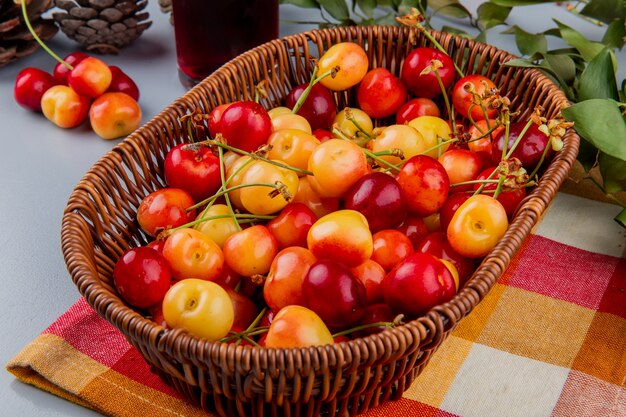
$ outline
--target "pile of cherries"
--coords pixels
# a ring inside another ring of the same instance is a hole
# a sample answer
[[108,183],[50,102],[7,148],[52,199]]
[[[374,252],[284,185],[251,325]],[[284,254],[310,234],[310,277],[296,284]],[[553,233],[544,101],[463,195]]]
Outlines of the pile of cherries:
[[[538,108],[530,120],[508,121],[515,117],[492,81],[480,74],[462,75],[448,56],[436,48],[418,47],[405,58],[399,78],[383,68],[370,69],[367,55],[359,45],[347,42],[334,45],[318,60],[310,83],[296,86],[285,99],[285,106],[267,110],[254,101],[239,101],[218,106],[207,115],[198,111],[183,117],[197,142],[178,145],[168,152],[163,169],[168,186],[145,196],[137,211],[138,225],[154,240],[145,246],[131,249],[121,257],[114,268],[114,282],[121,297],[165,327],[184,329],[207,340],[272,347],[298,347],[320,345],[378,332],[424,314],[434,306],[449,301],[470,277],[479,261],[491,251],[504,234],[526,192],[558,146],[566,125],[559,121],[546,121]],[[338,109],[332,93],[355,88],[358,107]],[[396,121],[374,129],[373,118]]]
[[55,66],[52,74],[35,67],[25,68],[17,75],[14,90],[14,96],[17,103],[28,110],[42,112],[46,118],[61,128],[72,128],[81,125],[88,117],[92,128],[103,139],[112,139],[128,135],[138,127],[141,121],[141,110],[138,104],[139,91],[135,82],[117,66],[109,66],[99,59],[82,52],[73,52]]

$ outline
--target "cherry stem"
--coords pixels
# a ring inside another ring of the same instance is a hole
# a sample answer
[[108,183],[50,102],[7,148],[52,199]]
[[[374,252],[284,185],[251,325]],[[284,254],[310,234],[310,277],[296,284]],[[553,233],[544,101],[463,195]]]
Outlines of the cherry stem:
[[338,71],[338,68],[334,68],[334,69],[323,74],[318,77],[317,76],[318,69],[317,65],[313,68],[313,72],[311,76],[311,80],[306,88],[302,93],[296,102],[292,110],[293,115],[297,113],[308,97],[314,85],[323,79],[327,77],[332,75],[334,71]]
[[313,175],[313,172],[295,167],[272,160],[266,158],[259,155],[236,148],[216,140],[209,139],[202,142],[198,142],[197,145],[204,146],[217,146],[249,157],[269,163],[278,167],[293,171],[299,174],[306,175]]
[[230,218],[234,216],[234,220],[236,224],[243,223],[251,223],[260,220],[270,220],[277,216],[269,215],[238,214],[221,214],[212,216],[202,217],[185,224],[164,231],[158,236],[161,238],[166,237],[179,230],[199,225],[207,221],[221,219]]
[[373,136],[362,128],[362,127],[358,122],[348,107],[344,111],[346,117],[357,129],[358,130],[357,135],[358,137],[358,132],[362,133],[368,140],[372,140]]
[[258,327],[254,329],[250,330],[246,330],[242,332],[237,332],[231,331],[229,332],[230,336],[226,336],[219,340],[219,342],[226,343],[239,338],[257,335],[265,333],[269,330],[270,327],[264,326],[262,327]]
[[456,124],[454,120],[453,110],[450,104],[449,98],[446,90],[440,75],[437,69],[433,71],[438,81],[442,93],[452,129],[455,134],[456,132]]
[[[526,133],[532,124],[533,123],[531,119],[530,118],[520,133],[511,147],[511,148],[506,154],[504,157],[505,160],[510,158],[512,154],[520,142],[523,137]],[[508,143],[508,133],[507,135],[507,139],[505,143]],[[549,148],[548,147],[547,145],[545,149]],[[550,146],[550,143],[546,144]]]
[[[222,184],[221,188],[225,188],[227,183],[225,181],[225,169],[223,161],[223,149],[220,147],[218,147],[218,154],[220,162],[220,175]],[[224,195],[226,204],[230,212],[238,230],[241,231],[242,229],[238,221],[237,222],[237,217],[231,203],[228,193]]]
[[393,322],[376,322],[374,323],[364,324],[345,330],[339,332],[332,335],[333,338],[350,334],[359,331],[375,327],[379,327],[384,326],[384,327],[393,328],[397,325]]
[[68,63],[61,58],[50,49],[41,39],[37,34],[32,26],[29,18],[27,12],[27,0],[21,0],[21,4],[22,14],[26,25],[29,31],[37,43],[50,55],[55,59],[62,64],[71,71],[74,67]]
[[544,161],[546,156],[547,156],[548,149],[551,145],[550,141],[548,141],[537,164],[533,170],[529,175],[529,179],[531,179],[536,175]]
[[509,138],[510,126],[509,113],[505,113],[505,130],[503,146],[502,155],[502,159],[500,160],[506,160],[507,150]]
[[499,176],[498,183],[495,191],[492,197],[495,199],[499,196],[502,191],[502,186],[505,180],[506,180],[506,176],[504,174],[500,173]]
[[444,139],[438,136],[437,135],[438,144],[421,152],[420,154],[423,155],[434,150],[441,150],[442,147],[447,144],[451,144],[458,141],[457,137],[452,139],[446,140],[442,140]]
[[477,184],[481,184],[485,185],[491,183],[498,183],[499,181],[500,180],[490,179],[486,179],[482,180],[471,180],[460,182],[454,184],[450,184],[450,187],[455,187],[467,185]]
[[[479,188],[475,191],[473,195],[476,195],[481,194],[484,188],[487,184],[487,182],[483,182]],[[499,172],[499,169],[494,169],[486,179],[481,181],[491,181],[495,174]]]
[[279,190],[280,186],[276,184],[266,183],[247,183],[245,184],[241,184],[228,188],[223,189],[219,191],[212,196],[193,205],[187,208],[186,207],[186,211],[190,211],[198,208],[210,203],[214,201],[218,198],[232,191],[243,188],[255,186],[262,186]]

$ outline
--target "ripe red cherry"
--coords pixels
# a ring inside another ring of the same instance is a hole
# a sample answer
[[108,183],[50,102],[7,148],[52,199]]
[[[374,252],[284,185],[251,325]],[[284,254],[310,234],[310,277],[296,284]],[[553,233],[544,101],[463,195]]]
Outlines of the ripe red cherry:
[[[330,128],[333,123],[337,110],[335,100],[332,92],[326,87],[318,83],[312,87],[308,96],[298,111],[297,114],[305,118],[309,123],[312,130]],[[286,107],[293,108],[300,97],[309,84],[305,83],[297,86],[291,90],[285,99]]]
[[394,228],[400,224],[405,218],[407,209],[398,181],[389,175],[379,172],[375,172],[364,176],[353,185],[344,196],[345,208],[358,211],[366,217],[371,231],[376,232],[380,230]]
[[14,90],[14,97],[17,103],[23,108],[41,113],[41,99],[43,95],[48,89],[56,84],[52,76],[48,73],[37,68],[25,68],[17,75]]
[[243,150],[249,152],[253,152],[262,145],[266,143],[273,129],[270,117],[265,109],[258,103],[251,101],[241,101],[231,104],[222,114],[219,133],[224,137],[229,145]]
[[438,258],[450,261],[456,268],[459,275],[459,285],[463,285],[474,271],[474,260],[461,255],[456,252],[449,243],[445,232],[432,232],[423,239],[416,247],[415,251],[418,252],[428,253]]
[[[527,193],[525,186],[517,189],[502,191],[496,199],[502,204],[507,214],[508,220],[512,219],[517,208],[525,197]],[[492,167],[486,169],[479,174],[477,178],[479,180],[487,179],[496,168]],[[497,184],[493,183],[489,183],[484,186],[483,190],[494,190],[497,188]],[[473,189],[478,189],[481,184],[476,184]],[[493,175],[491,179],[497,179],[497,175]]]
[[278,216],[271,220],[267,225],[268,229],[276,239],[279,249],[282,249],[291,246],[295,246],[306,247],[308,231],[318,218],[311,209],[302,203],[297,202],[293,202],[284,207]]
[[466,200],[470,198],[472,194],[464,192],[450,194],[445,201],[439,211],[440,217],[440,223],[441,229],[445,231],[453,216],[456,211]]
[[410,318],[414,318],[423,314],[436,305],[450,300],[456,292],[456,284],[451,273],[441,260],[430,254],[419,252],[415,252],[398,264],[386,277],[383,281],[383,293],[385,301],[395,312],[405,314]]
[[405,219],[396,229],[401,232],[408,237],[413,247],[416,247],[423,237],[425,237],[429,232],[427,225],[423,218],[416,216],[412,215],[408,215]]
[[232,103],[222,104],[217,106],[209,113],[208,124],[209,131],[210,135],[214,138],[216,134],[221,131],[221,122],[222,116],[224,112]]
[[484,120],[486,115],[488,119],[494,117],[496,113],[496,109],[491,109],[484,106],[484,112],[481,106],[475,103],[474,95],[465,88],[466,84],[471,85],[477,94],[481,96],[488,90],[492,89],[496,89],[496,85],[488,78],[479,74],[470,74],[457,81],[452,90],[452,101],[455,109],[463,118],[469,118],[470,113],[474,121]]
[[192,198],[185,190],[173,188],[164,188],[151,193],[143,199],[137,210],[137,219],[140,226],[145,232],[151,236],[155,236],[161,231],[169,227],[176,227],[190,222],[194,220],[196,216],[196,210],[186,210],[195,203]]
[[128,250],[117,262],[113,272],[114,284],[122,299],[131,305],[138,308],[149,308],[161,302],[170,286],[171,278],[170,269],[166,259],[154,249],[147,247],[138,247]]
[[392,268],[409,255],[414,252],[414,248],[409,238],[400,231],[392,229],[378,231],[373,236],[373,251],[371,259],[375,261],[387,271],[391,270]]
[[429,116],[440,117],[440,112],[439,108],[435,102],[428,98],[420,98],[422,97],[412,99],[403,104],[398,110],[396,114],[396,124],[405,124],[418,117],[423,116]]
[[[445,169],[450,180],[451,185],[463,182],[474,180],[483,168],[483,161],[479,154],[466,149],[452,148],[444,152],[438,159]],[[473,189],[471,184],[452,187],[450,191],[454,193]]]
[[136,84],[132,79],[132,78],[122,71],[119,67],[115,66],[108,66],[112,74],[112,80],[107,92],[121,92],[127,94],[131,97],[138,102],[140,93],[138,88]]
[[170,187],[182,189],[189,193],[195,202],[199,202],[213,195],[221,185],[220,164],[219,158],[213,154],[209,148],[203,147],[196,149],[185,148],[186,144],[180,144],[171,149],[167,155],[164,164],[164,172],[166,181]]
[[416,215],[423,217],[436,213],[443,204],[448,194],[450,186],[450,182],[447,174],[443,166],[436,159],[423,155],[416,155],[408,160],[403,166],[401,170],[396,177],[410,212]]
[[367,300],[366,291],[364,285],[350,273],[349,269],[335,262],[327,260],[321,260],[312,265],[305,277],[302,287],[307,305],[310,309],[317,313],[328,326],[335,328],[341,328],[349,326],[357,322],[363,315]]
[[359,85],[357,92],[357,100],[360,108],[371,117],[378,118],[383,118],[393,115],[405,101],[407,96],[407,91],[402,81],[388,70],[384,68],[376,68],[369,71],[364,77]]
[[427,47],[421,47],[415,49],[408,54],[402,67],[400,78],[406,86],[408,90],[418,97],[432,98],[442,93],[442,91],[436,76],[432,70],[429,74],[420,75],[425,68],[430,66],[432,60],[438,60],[444,65],[437,70],[446,89],[453,83],[455,75],[455,70],[453,62],[447,55],[433,48]]
[[[516,147],[511,156],[519,159],[525,169],[529,172],[533,170],[539,162],[546,146],[549,146],[549,137],[539,130],[538,126],[532,123]],[[495,165],[499,163],[502,157],[504,142],[505,130],[501,130],[492,142],[492,159]],[[509,136],[507,148],[507,153],[511,148],[527,123],[523,121],[510,123],[509,130]],[[551,145],[548,150],[544,163],[546,167],[554,152],[553,152]]]
[[[69,68],[62,63],[58,62],[55,66],[53,72],[53,77],[56,84],[68,85],[68,77],[71,71]],[[90,56],[83,52],[72,52],[66,56],[63,60],[68,64],[73,67],[81,61]]]
[[313,136],[314,136],[322,142],[326,141],[333,138],[335,136],[329,130],[325,129],[316,129],[312,132]]
[[[383,303],[376,303],[368,306],[365,310],[363,315],[359,321],[357,326],[368,325],[383,322],[393,322],[395,317],[391,307]],[[372,327],[368,327],[355,333],[354,336],[359,337],[363,337],[383,331],[389,328],[386,326],[374,326]]]

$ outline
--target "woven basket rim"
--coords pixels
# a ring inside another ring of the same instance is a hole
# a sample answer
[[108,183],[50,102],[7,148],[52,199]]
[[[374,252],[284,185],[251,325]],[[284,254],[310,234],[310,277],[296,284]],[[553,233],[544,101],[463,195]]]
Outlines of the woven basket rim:
[[[206,341],[179,329],[166,329],[126,305],[118,296],[107,291],[92,295],[94,287],[102,287],[97,278],[89,279],[95,272],[74,266],[82,263],[73,251],[76,238],[66,231],[75,220],[71,211],[65,208],[62,224],[62,249],[67,267],[74,265],[70,272],[71,277],[81,293],[98,313],[127,335],[132,333],[143,337],[153,337],[157,346],[180,346],[187,343],[194,347],[193,351],[177,352],[189,359],[196,357],[200,351],[215,352],[212,348],[217,347],[220,352],[227,354],[234,349],[236,356],[249,354],[254,350],[282,352],[297,351],[301,353],[331,351],[334,356],[343,355],[342,350],[359,348],[364,340],[370,339],[382,342],[382,334],[409,341],[416,333],[427,332],[450,321],[449,310],[462,312],[459,320],[467,315],[484,298],[474,286],[486,275],[486,264],[494,265],[501,270],[496,279],[504,272],[511,259],[502,262],[500,256],[504,247],[512,245],[518,249],[522,241],[526,239],[531,229],[545,211],[576,157],[579,137],[572,129],[565,136],[565,147],[557,153],[549,168],[559,165],[558,169],[548,169],[541,181],[518,210],[519,214],[510,225],[505,235],[476,269],[464,287],[448,302],[434,307],[423,316],[383,332],[339,343],[303,348],[272,348],[252,346],[234,346],[226,343]],[[181,96],[101,157],[80,180],[71,195],[69,200],[84,192],[78,186],[90,181],[90,177],[97,168],[103,166],[108,159],[115,157],[122,148],[146,138],[142,134],[154,125],[161,123],[160,117],[178,109]],[[217,70],[205,80],[216,78],[236,62],[254,56],[260,50],[289,41],[295,41],[304,37],[309,41],[316,39],[318,34],[336,30],[332,28],[311,30],[279,38],[254,48],[240,55]],[[546,84],[550,94],[554,94],[562,107],[568,106],[569,102],[562,91],[546,76],[536,69],[525,68],[519,70],[529,73]],[[492,45],[467,39],[467,48],[482,47],[485,53],[498,51],[503,53],[507,61],[517,57]],[[368,33],[386,28],[396,28],[394,25],[344,28],[356,32]],[[552,189],[548,198],[542,198],[534,191],[540,187]],[[192,95],[202,91],[198,84],[184,95]],[[129,315],[133,318],[122,330],[121,319]],[[434,36],[445,36],[444,32],[429,30]],[[495,285],[495,279],[490,279],[488,291]],[[468,310],[464,305],[464,300],[472,305]],[[109,311],[115,307],[119,309],[113,314]],[[381,351],[378,356],[389,354]],[[456,39],[460,37],[449,35]]]

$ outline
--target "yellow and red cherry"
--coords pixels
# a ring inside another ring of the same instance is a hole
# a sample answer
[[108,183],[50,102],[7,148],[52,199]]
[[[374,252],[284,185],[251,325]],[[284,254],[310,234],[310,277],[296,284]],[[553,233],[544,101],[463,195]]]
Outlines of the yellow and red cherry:
[[376,68],[369,71],[364,77],[359,85],[357,92],[357,101],[361,109],[371,117],[376,118],[384,118],[395,114],[400,107],[406,101],[407,91],[401,80],[385,68]]
[[104,139],[113,139],[129,135],[131,133],[139,127],[142,116],[141,108],[135,100],[127,94],[119,92],[109,92],[101,95],[95,99],[91,105],[89,112],[89,119],[92,128],[97,135]]
[[71,71],[70,67],[76,66],[79,62],[90,56],[87,53],[75,51],[67,55],[63,60],[67,64],[69,64],[69,67],[61,62],[57,63],[54,68],[53,72],[53,76],[55,84],[68,85],[68,77]]
[[275,314],[268,331],[263,340],[262,346],[270,348],[296,348],[325,345],[334,343],[332,336],[327,326],[321,318],[313,311],[305,307],[296,305],[292,305],[285,307]]
[[456,294],[456,284],[450,270],[436,257],[428,253],[415,252],[403,260],[388,274],[383,282],[383,293],[385,302],[397,313],[405,314],[410,319],[421,316],[437,305],[448,301]]
[[112,72],[106,63],[97,58],[89,56],[83,59],[75,65],[68,76],[68,85],[79,94],[87,97],[94,98],[101,96],[110,86],[112,79]]
[[453,88],[452,95],[452,102],[455,110],[464,118],[469,119],[471,114],[471,119],[475,121],[493,118],[496,113],[496,109],[488,108],[485,103],[478,102],[475,94],[482,96],[490,90],[496,90],[496,85],[488,78],[479,74],[470,74],[457,81]]
[[166,182],[171,187],[183,189],[189,193],[196,202],[200,202],[214,194],[222,184],[220,172],[220,161],[218,157],[214,155],[208,147],[191,148],[181,143],[168,151],[163,167]]
[[[352,108],[345,108],[344,110],[337,113],[334,120],[333,126],[337,128],[342,132],[349,137],[358,139],[364,137],[371,136],[373,131],[373,122],[369,115],[359,108]],[[352,117],[347,117],[346,110],[351,116]]]
[[408,160],[403,166],[396,177],[410,213],[423,217],[431,215],[435,213],[440,209],[447,197],[450,187],[450,181],[444,167],[436,159],[423,155],[417,155]]
[[336,211],[324,216],[316,221],[309,230],[307,238],[307,246],[318,259],[328,259],[349,267],[353,267],[361,264],[371,257],[373,246],[372,236],[365,216],[356,211],[343,209]]
[[308,163],[308,169],[314,174],[306,177],[314,191],[323,198],[340,197],[362,177],[370,172],[371,168],[368,164],[367,160],[362,148],[354,143],[345,140],[337,139],[331,139],[320,144],[312,151]]
[[467,281],[474,271],[475,267],[474,260],[463,256],[454,250],[448,241],[445,232],[432,232],[422,239],[422,240],[415,248],[416,252],[430,253],[438,258],[451,262],[458,274],[459,284],[462,285]]
[[253,101],[241,101],[230,104],[224,111],[221,118],[218,134],[220,132],[229,145],[247,152],[252,152],[267,142],[267,140],[272,132],[272,122],[266,110],[259,104]]
[[[368,148],[375,153],[397,149],[401,151],[404,159],[408,159],[416,155],[421,154],[428,150],[431,146],[426,141],[421,133],[410,125],[402,124],[395,124],[383,128],[376,138],[368,143]],[[392,155],[379,155],[380,158],[392,164],[400,164],[403,159],[398,156]]]
[[301,203],[311,209],[317,218],[323,217],[323,216],[339,209],[339,199],[335,197],[329,198],[321,197],[311,186],[308,180],[303,179],[299,181],[298,190],[294,197],[293,202]]
[[454,250],[463,256],[471,258],[480,258],[486,256],[496,245],[504,235],[508,227],[507,213],[501,203],[492,197],[484,194],[478,194],[471,197],[458,208],[447,227],[447,239]]
[[161,303],[170,286],[171,280],[170,268],[166,259],[154,249],[147,247],[136,247],[125,252],[116,263],[113,272],[114,284],[122,299],[134,307],[145,309]]
[[307,236],[310,228],[318,219],[314,212],[304,204],[299,202],[293,202],[286,205],[275,218],[271,220],[267,223],[267,227],[275,238],[280,249],[283,249],[292,246],[307,247]]
[[373,251],[371,259],[379,264],[385,271],[389,271],[409,255],[415,251],[409,238],[400,231],[392,229],[377,231],[373,236]]
[[343,198],[345,208],[351,210],[356,210],[365,216],[369,225],[370,229],[373,233],[380,230],[394,228],[400,225],[406,216],[407,208],[400,186],[394,177],[380,172],[374,172],[364,176],[355,183],[345,194]]
[[[438,160],[447,172],[451,185],[474,180],[483,169],[483,160],[478,154],[466,149],[453,148],[455,149],[449,149],[440,156]],[[455,192],[467,191],[472,189],[472,185],[467,184],[459,186],[452,187],[450,191]]]
[[89,113],[91,101],[88,97],[77,94],[72,88],[62,85],[56,85],[49,88],[41,97],[41,109],[45,117],[59,127],[64,128],[73,128],[81,124],[86,120]]
[[[526,187],[518,187],[520,188],[512,189],[502,190],[496,198],[503,206],[507,214],[508,220],[512,219],[517,209],[527,194]],[[493,171],[496,170],[496,167],[490,167],[481,172],[477,177],[477,180],[485,180],[491,177],[491,179],[497,179],[497,175],[492,175]],[[497,188],[497,183],[486,183],[482,190],[491,191]],[[480,186],[480,184],[475,184],[473,189],[477,190]]]
[[[222,247],[228,238],[239,231],[237,224],[233,218],[231,210],[226,204],[214,204],[208,208],[204,210],[198,215],[197,220],[202,219],[209,219],[203,221],[196,226],[196,229],[212,239],[218,246]],[[211,217],[217,217],[219,218],[210,219]]]
[[172,272],[172,277],[177,280],[189,278],[196,278],[211,281],[215,280],[220,276],[224,262],[224,256],[219,246],[205,235],[194,229],[188,228],[184,228],[176,231],[168,237],[163,248],[163,255],[169,262]]
[[317,260],[315,257],[308,249],[300,247],[289,247],[280,251],[273,260],[263,288],[263,295],[266,303],[270,309],[276,312],[289,305],[305,305],[305,297],[303,291],[303,283],[306,275],[310,268]]
[[[544,161],[546,166],[554,154],[550,141],[549,136],[539,130],[538,124],[532,123],[518,143],[510,156],[519,159],[523,166],[528,172],[532,172],[539,163],[544,152],[546,152]],[[495,166],[500,162],[502,158],[505,139],[505,131],[501,130],[495,137],[492,143],[492,160]],[[507,150],[508,153],[527,124],[522,121],[510,123]]]
[[479,120],[469,126],[466,132],[470,135],[470,139],[467,143],[468,149],[479,154],[484,161],[491,161],[492,150],[492,142],[494,139],[505,127],[501,125],[495,128],[489,135],[482,137],[489,129],[491,127],[495,126],[496,121],[491,119],[489,120]]
[[366,291],[367,304],[370,305],[376,303],[383,302],[382,282],[386,275],[386,272],[383,267],[372,259],[368,259],[363,263],[355,267],[350,268],[350,273],[357,279],[362,282],[365,287]]
[[454,82],[455,74],[454,64],[450,57],[444,53],[434,48],[426,47],[419,47],[410,52],[406,57],[402,66],[400,78],[410,92],[418,97],[433,98],[443,93],[434,70],[427,73],[422,73],[426,68],[431,66],[433,60],[441,61],[442,65],[437,71],[446,90]]
[[[249,212],[253,214],[264,215],[275,213],[283,209],[290,201],[291,196],[295,195],[298,189],[299,179],[297,173],[292,170],[280,167],[265,161],[260,160],[256,160],[249,165],[245,172],[241,181],[242,185],[250,185],[241,189],[239,195],[242,206]],[[281,184],[287,194],[281,192],[273,193],[278,190],[264,185],[251,185],[255,183],[268,184]]]
[[46,72],[37,68],[25,68],[19,72],[16,78],[14,89],[14,99],[20,106],[28,110],[38,112],[42,112],[41,99],[45,92],[56,84],[52,76]]
[[[305,100],[297,112],[297,114],[303,117],[309,122],[310,126],[313,130],[320,129],[327,129],[331,127],[337,111],[335,100],[332,92],[321,84],[314,84]],[[285,98],[285,105],[289,108],[293,109],[299,99],[304,91],[308,87],[309,83],[304,83],[293,88]]]
[[139,101],[140,94],[137,86],[133,79],[125,73],[117,66],[108,66],[112,74],[112,79],[110,84],[106,92],[119,92],[124,93],[132,97],[135,101]]
[[311,153],[320,143],[319,139],[303,130],[290,128],[278,130],[272,133],[268,139],[268,143],[271,148],[267,155],[268,159],[277,161],[281,161],[290,166],[302,170],[307,170],[308,162]]
[[188,193],[183,190],[174,188],[163,188],[151,193],[143,199],[138,208],[137,213],[137,219],[140,226],[144,232],[153,237],[165,229],[181,226],[194,220],[196,216],[196,210],[188,210],[194,203],[193,199]]
[[318,61],[318,75],[322,75],[338,68],[334,76],[328,76],[318,81],[323,85],[329,89],[335,91],[340,91],[348,89],[358,84],[363,78],[368,71],[369,61],[367,55],[361,46],[353,42],[341,42],[332,46],[322,55]]
[[434,101],[428,98],[418,97],[408,101],[401,106],[396,113],[396,124],[405,124],[418,117],[423,116],[430,116],[439,117],[441,116],[440,109]]
[[312,129],[308,121],[302,116],[289,112],[284,114],[272,115],[271,118],[273,131],[278,131],[284,129],[296,129],[304,132],[310,134],[312,133]]
[[413,215],[407,215],[404,220],[396,229],[401,232],[408,237],[414,247],[418,246],[417,245],[429,232],[427,225],[424,219],[421,217]]
[[351,274],[349,269],[339,263],[329,260],[319,260],[310,267],[303,281],[302,288],[306,302],[306,306],[316,313],[331,328],[338,329],[347,327],[356,323],[362,316],[367,303],[367,296],[365,286]]
[[450,145],[449,143],[440,143],[449,140],[452,131],[448,122],[440,117],[428,116],[421,116],[412,120],[408,124],[422,134],[425,144],[425,148],[429,150],[423,154],[436,158],[448,149]]
[[249,277],[269,272],[272,262],[278,251],[278,246],[276,240],[266,226],[260,225],[256,225],[245,229],[229,237],[224,244],[223,250],[225,261],[232,270],[245,277]]
[[169,289],[163,300],[163,315],[169,327],[183,329],[196,336],[211,341],[216,341],[227,335],[232,327],[234,320],[233,304],[226,290],[216,283],[199,279],[190,278],[178,282]]

